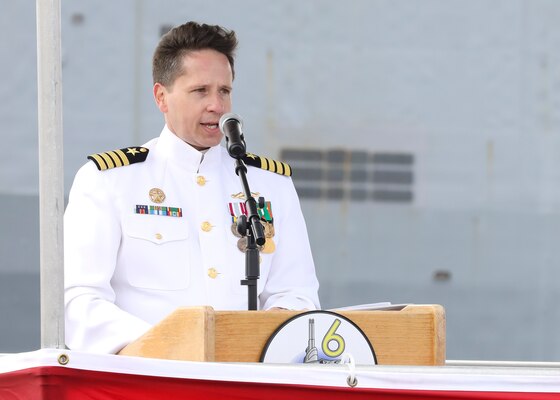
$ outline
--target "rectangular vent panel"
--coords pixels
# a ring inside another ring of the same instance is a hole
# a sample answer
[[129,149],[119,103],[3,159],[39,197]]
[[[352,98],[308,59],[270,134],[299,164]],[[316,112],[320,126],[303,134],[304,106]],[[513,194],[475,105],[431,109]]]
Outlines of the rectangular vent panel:
[[324,150],[305,150],[288,148],[281,151],[281,159],[291,165],[293,172],[293,180],[297,191],[301,199],[324,199],[338,201],[347,200],[361,202],[366,201],[400,203],[411,203],[414,199],[414,155],[409,153],[389,152],[369,152],[338,149]]

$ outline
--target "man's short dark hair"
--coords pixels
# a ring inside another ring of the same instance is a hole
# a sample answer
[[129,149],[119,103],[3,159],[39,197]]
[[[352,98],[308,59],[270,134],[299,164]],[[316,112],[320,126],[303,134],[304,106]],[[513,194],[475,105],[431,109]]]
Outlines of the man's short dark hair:
[[165,86],[169,86],[173,84],[176,78],[184,73],[183,68],[183,57],[190,52],[200,50],[210,49],[218,51],[226,56],[230,64],[233,76],[234,76],[234,53],[238,42],[234,31],[227,30],[217,25],[200,24],[195,22],[188,22],[172,29],[162,37],[154,53],[152,64],[153,83],[159,83]]

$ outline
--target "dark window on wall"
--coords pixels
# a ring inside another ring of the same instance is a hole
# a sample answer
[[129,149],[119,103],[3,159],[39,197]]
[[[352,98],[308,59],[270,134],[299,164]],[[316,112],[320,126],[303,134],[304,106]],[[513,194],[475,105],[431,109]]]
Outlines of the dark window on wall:
[[414,155],[410,153],[390,152],[368,152],[357,150],[332,149],[328,150],[305,150],[288,148],[281,151],[281,159],[292,166],[294,184],[301,199],[325,199],[337,201],[341,200],[404,203],[411,203],[414,199]]

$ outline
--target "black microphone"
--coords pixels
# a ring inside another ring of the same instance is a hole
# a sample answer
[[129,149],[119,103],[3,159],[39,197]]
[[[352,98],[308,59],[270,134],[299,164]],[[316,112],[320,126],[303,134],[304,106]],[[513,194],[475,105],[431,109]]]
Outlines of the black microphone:
[[230,156],[234,158],[240,158],[246,154],[246,145],[242,129],[243,124],[240,116],[234,113],[226,113],[220,118],[219,123],[220,131],[226,136],[226,147]]

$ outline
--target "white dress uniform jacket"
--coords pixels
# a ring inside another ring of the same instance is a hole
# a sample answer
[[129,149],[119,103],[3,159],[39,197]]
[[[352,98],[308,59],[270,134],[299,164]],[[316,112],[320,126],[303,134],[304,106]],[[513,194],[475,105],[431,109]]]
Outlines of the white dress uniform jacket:
[[[239,178],[235,173],[235,161],[221,145],[211,148],[204,154],[189,146],[165,127],[160,136],[143,145],[150,150],[145,162],[99,171],[93,162],[88,162],[78,172],[71,190],[65,217],[65,288],[66,340],[68,348],[99,353],[116,353],[180,306],[208,305],[217,310],[246,310],[248,306],[247,286],[240,285],[240,280],[245,279],[245,254],[237,248],[238,239],[231,231],[232,219],[229,203],[244,203],[243,199],[231,197],[243,191]],[[304,220],[291,178],[258,168],[248,167],[248,179],[251,191],[258,193],[270,202],[273,218],[275,251],[261,254],[260,275],[258,282],[259,308],[315,309],[320,307],[318,297],[318,284]],[[180,209],[180,216],[149,215],[136,212],[144,206],[165,206]],[[166,195],[162,203],[155,203],[149,196],[150,189],[159,189]]]

